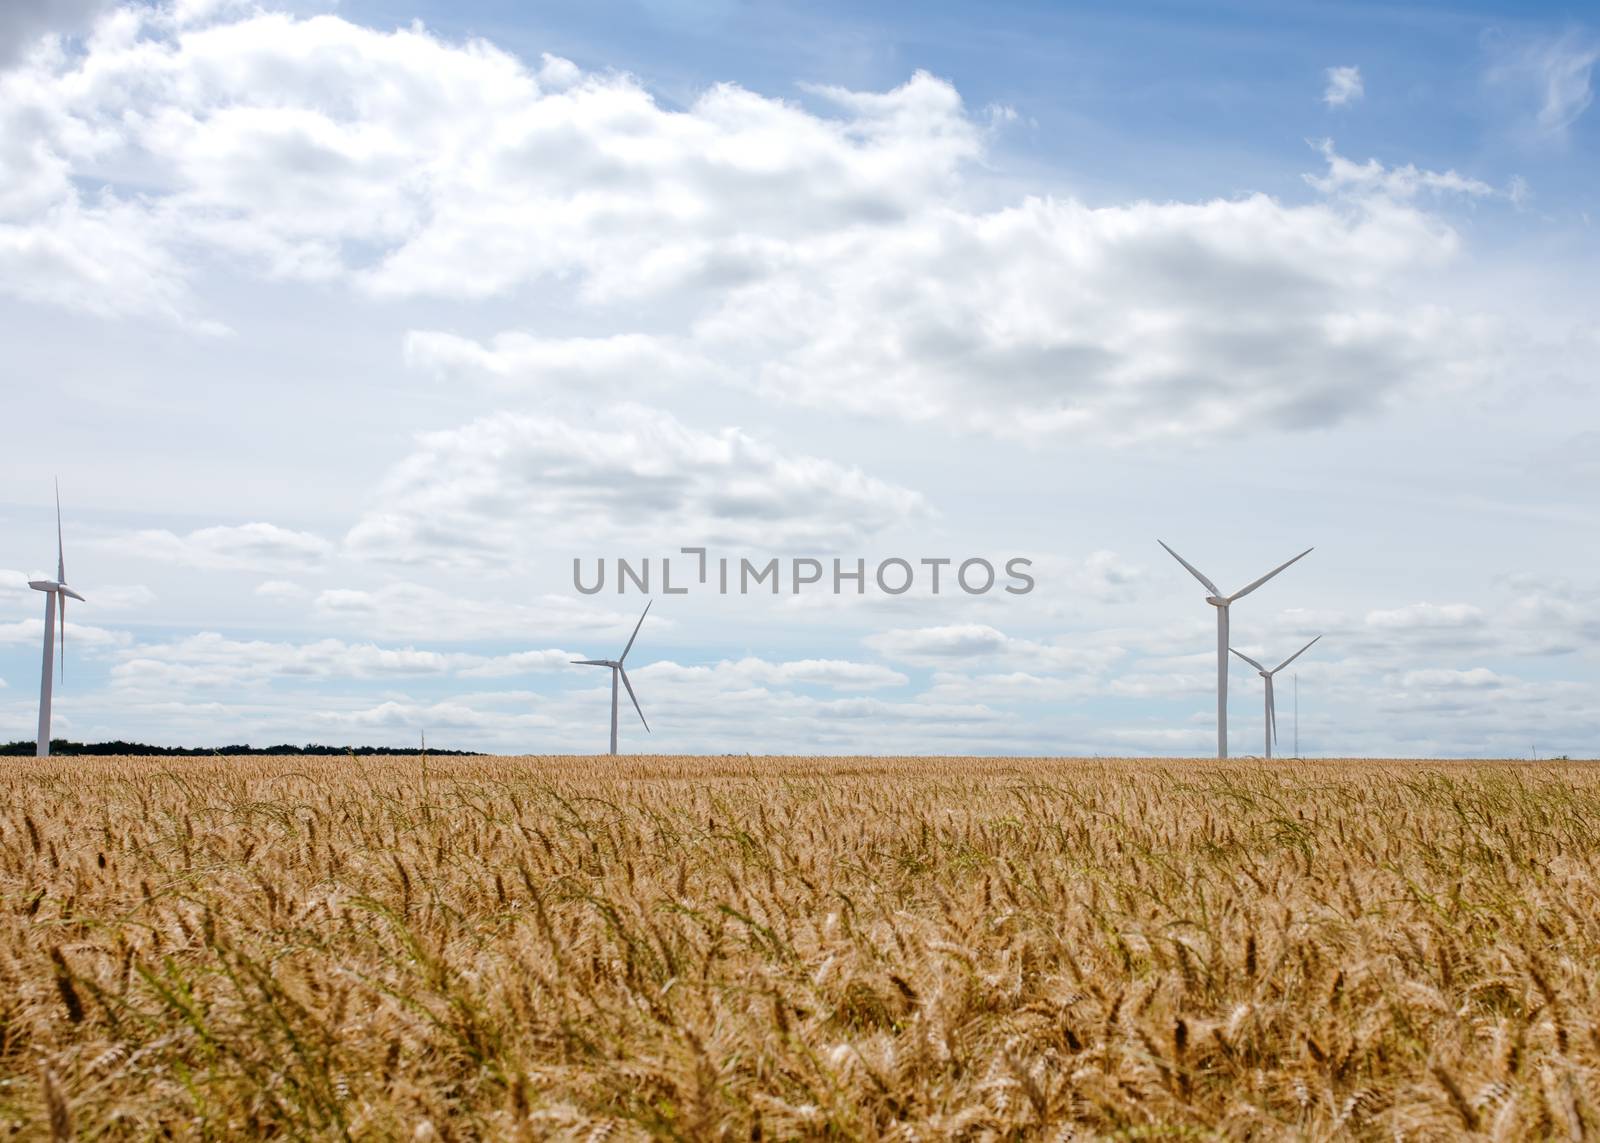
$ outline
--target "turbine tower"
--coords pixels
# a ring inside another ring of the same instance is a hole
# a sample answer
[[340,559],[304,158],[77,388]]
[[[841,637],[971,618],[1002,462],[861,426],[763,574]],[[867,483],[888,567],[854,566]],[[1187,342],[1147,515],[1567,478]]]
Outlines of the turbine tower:
[[1210,593],[1206,598],[1207,602],[1217,609],[1218,636],[1217,647],[1217,707],[1218,759],[1227,759],[1227,693],[1229,634],[1229,608],[1232,603],[1249,594],[1312,551],[1308,549],[1232,594],[1225,597],[1212,581],[1162,541],[1158,540],[1162,547],[1190,572]]
[[610,743],[609,754],[617,755],[618,733],[618,678],[626,689],[647,732],[649,728],[627,676],[623,663],[632,646],[654,600],[648,603],[623,651],[617,660],[585,660],[571,661],[576,665],[590,665],[608,667],[612,670],[611,691]]
[[1276,667],[1268,670],[1260,663],[1235,649],[1230,648],[1235,655],[1256,669],[1265,682],[1265,746],[1264,759],[1271,760],[1273,756],[1273,747],[1277,735],[1273,676],[1290,664],[1323,636],[1319,635],[1313,639]]
[[59,608],[61,655],[60,669],[64,680],[65,648],[65,605],[67,597],[83,601],[83,597],[67,586],[64,568],[64,548],[62,537],[59,486],[57,482],[56,497],[58,532],[58,564],[56,580],[29,580],[29,587],[44,593],[46,597],[39,713],[36,747],[36,757],[49,757],[51,718],[53,664]]

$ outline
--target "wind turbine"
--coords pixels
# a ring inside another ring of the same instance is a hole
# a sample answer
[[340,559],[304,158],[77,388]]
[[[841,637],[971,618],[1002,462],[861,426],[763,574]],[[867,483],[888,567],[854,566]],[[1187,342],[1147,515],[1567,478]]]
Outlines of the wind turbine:
[[1217,609],[1218,634],[1217,649],[1217,707],[1218,759],[1227,759],[1227,695],[1229,632],[1229,608],[1232,603],[1249,594],[1312,551],[1308,549],[1232,594],[1225,597],[1212,581],[1162,541],[1158,540],[1162,547],[1190,572],[1210,593],[1205,600]]
[[29,580],[30,588],[46,593],[46,598],[41,687],[36,749],[36,757],[49,757],[53,666],[58,608],[60,615],[61,671],[64,682],[65,646],[65,605],[67,597],[83,601],[83,597],[66,585],[64,567],[64,548],[62,537],[59,486],[57,481],[56,498],[58,530],[58,564],[56,580]]
[[1277,735],[1273,676],[1291,663],[1323,636],[1319,635],[1313,639],[1276,667],[1268,670],[1260,663],[1235,649],[1229,648],[1233,653],[1256,669],[1265,682],[1265,750],[1264,757],[1269,761],[1273,756],[1273,746]]
[[649,728],[627,676],[623,663],[635,640],[653,601],[648,604],[618,660],[585,660],[571,661],[576,665],[590,665],[608,667],[612,672],[611,695],[610,742],[610,755],[617,755],[618,729],[618,678],[626,689],[647,732]]

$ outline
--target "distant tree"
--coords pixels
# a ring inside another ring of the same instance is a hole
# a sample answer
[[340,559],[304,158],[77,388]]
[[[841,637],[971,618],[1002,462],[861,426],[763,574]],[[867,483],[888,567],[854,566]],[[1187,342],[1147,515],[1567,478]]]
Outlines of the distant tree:
[[[51,755],[205,756],[210,755],[314,756],[398,756],[418,754],[416,749],[366,746],[335,746],[316,744],[297,745],[281,744],[257,748],[244,744],[231,744],[219,747],[165,747],[119,740],[87,744],[51,739]],[[35,756],[36,740],[8,742],[0,746],[0,756]],[[472,756],[480,752],[431,748],[427,753],[448,756]]]

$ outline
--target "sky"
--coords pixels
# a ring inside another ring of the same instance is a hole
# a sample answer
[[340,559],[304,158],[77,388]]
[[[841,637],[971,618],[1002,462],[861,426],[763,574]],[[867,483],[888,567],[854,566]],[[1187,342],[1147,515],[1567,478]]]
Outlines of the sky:
[[[1280,752],[1317,756],[1591,757],[1600,754],[1600,288],[1596,288],[1599,19],[1580,4],[841,4],[652,0],[612,3],[21,0],[0,12],[0,366],[9,430],[0,469],[0,741],[34,737],[45,601],[26,581],[54,575],[57,478],[71,603],[53,735],[195,746],[319,742],[549,753],[606,749],[609,673],[570,660],[615,657],[652,603],[627,662],[649,732],[622,698],[621,749],[657,753],[1207,754],[1215,749],[1216,613],[1162,539],[1229,593],[1307,548],[1313,552],[1232,608],[1232,646],[1270,666],[1322,636],[1278,681]],[[1238,659],[1229,677],[1232,753],[1263,750],[1262,682]],[[652,567],[651,593],[617,589],[617,559]],[[967,560],[997,569],[987,592],[952,581]],[[739,567],[776,559],[779,577],[739,591]]]

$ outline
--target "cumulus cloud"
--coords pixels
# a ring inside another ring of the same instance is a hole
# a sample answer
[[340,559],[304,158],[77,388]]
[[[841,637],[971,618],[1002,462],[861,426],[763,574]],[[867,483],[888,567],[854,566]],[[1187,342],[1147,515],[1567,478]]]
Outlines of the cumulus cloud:
[[318,566],[334,549],[327,540],[308,532],[286,529],[266,522],[254,522],[235,526],[216,526],[195,530],[181,536],[168,530],[142,530],[113,540],[119,553],[133,557],[173,563],[206,570],[304,568]]
[[1495,322],[1407,299],[1402,282],[1413,269],[1448,265],[1460,246],[1452,226],[1410,202],[1422,191],[1477,197],[1499,193],[1467,175],[1347,161],[1325,144],[1326,173],[1309,180],[1326,201],[1293,207],[1260,195],[1235,200],[1097,207],[1044,197],[987,213],[933,208],[908,220],[832,233],[792,247],[780,268],[730,284],[684,332],[571,340],[508,332],[486,342],[419,330],[407,343],[411,363],[440,374],[546,386],[657,383],[689,378],[747,385],[775,400],[1026,437],[1088,432],[1112,440],[1225,431],[1266,424],[1289,428],[1329,425],[1375,411],[1404,392],[1477,383],[1494,377],[1503,357]]
[[1488,183],[1461,174],[1452,169],[1442,172],[1420,169],[1411,163],[1401,167],[1388,167],[1373,158],[1359,164],[1340,155],[1330,139],[1317,144],[1327,163],[1327,171],[1322,175],[1310,174],[1305,176],[1307,183],[1327,195],[1357,195],[1370,204],[1374,200],[1411,200],[1424,190],[1438,194],[1455,194],[1471,197],[1499,196],[1509,199],[1521,193],[1514,190],[1498,191]]
[[81,32],[110,4],[110,0],[7,0],[0,8],[0,68],[20,58],[43,37],[69,35]]
[[128,650],[111,672],[114,685],[149,689],[225,687],[281,680],[343,678],[378,678],[442,674],[458,666],[478,662],[477,658],[414,648],[384,648],[371,643],[351,644],[330,638],[304,644],[233,639],[216,632],[204,632],[164,643],[142,644]]
[[233,687],[276,682],[292,683],[331,679],[359,680],[440,677],[505,677],[550,671],[576,657],[573,652],[556,649],[518,652],[496,656],[413,647],[384,647],[370,642],[354,643],[328,638],[306,643],[233,639],[216,632],[204,632],[166,642],[141,644],[123,649],[110,675],[115,686],[145,690]]
[[[131,642],[131,636],[126,632],[80,623],[73,620],[67,627],[66,641],[69,647],[75,644],[98,648],[124,646]],[[0,645],[42,645],[44,621],[41,617],[0,624]],[[82,605],[73,603],[74,611]]]
[[573,652],[556,649],[517,652],[496,656],[479,665],[466,668],[459,673],[464,677],[507,677],[554,671],[568,667],[579,655]]
[[470,734],[480,741],[486,738],[514,749],[527,749],[529,733],[546,733],[557,724],[547,713],[500,711],[492,707],[460,700],[428,702],[389,699],[371,706],[350,710],[320,711],[311,717],[317,726],[343,734],[365,735],[384,730],[414,733],[419,729]]
[[1428,691],[1445,690],[1488,690],[1504,688],[1508,681],[1500,675],[1486,668],[1479,667],[1468,669],[1433,668],[1404,672],[1396,680],[1403,688]]
[[755,387],[772,398],[924,421],[941,421],[1012,437],[1078,433],[1118,439],[1225,432],[1247,427],[1300,428],[1333,424],[1375,411],[1403,392],[1478,382],[1494,376],[1493,326],[1440,306],[1409,302],[1401,283],[1414,268],[1448,265],[1460,241],[1443,219],[1409,205],[1399,193],[1409,181],[1446,182],[1420,175],[1304,206],[1289,206],[1262,195],[1208,202],[1092,207],[1077,201],[1039,198],[986,214],[947,211],[922,218],[916,225],[851,233],[799,250],[793,271],[740,285],[695,328],[696,339],[718,358],[749,361]]
[[1366,614],[1365,623],[1369,628],[1391,630],[1473,628],[1484,624],[1484,613],[1478,607],[1467,604],[1435,604],[1427,602],[1420,602],[1397,608],[1372,610]]
[[1123,648],[1085,641],[1076,645],[1066,642],[1046,643],[1011,636],[989,625],[970,623],[912,628],[896,628],[870,635],[863,642],[886,658],[914,665],[950,667],[960,660],[1003,660],[1014,663],[1020,668],[1035,670],[1065,669],[1088,671],[1103,669],[1123,655]]
[[[739,278],[783,253],[770,244],[811,232],[903,217],[979,152],[981,136],[951,85],[921,73],[890,93],[817,89],[828,115],[722,84],[709,89],[684,110],[664,109],[633,77],[590,73],[547,55],[536,70],[483,40],[451,43],[414,26],[384,33],[327,14],[306,19],[259,10],[196,21],[163,9],[129,7],[104,18],[83,54],[46,53],[8,77],[0,94],[11,111],[5,134],[32,136],[5,180],[39,205],[14,221],[20,236],[82,253],[99,249],[46,209],[72,207],[77,224],[150,236],[151,246],[101,264],[60,262],[41,288],[82,305],[131,306],[95,276],[144,269],[146,309],[171,309],[187,296],[185,264],[151,262],[151,255],[188,245],[247,261],[274,277],[344,280],[378,295],[488,296],[543,275],[579,273],[584,294],[600,298]],[[77,201],[68,176],[96,179],[110,173],[139,184],[139,199],[106,204]],[[114,210],[140,210],[143,225],[114,227]]]
[[0,569],[0,601],[22,607],[31,599],[37,599],[38,595],[29,586],[30,574],[14,569]]
[[1323,95],[1323,102],[1331,107],[1344,106],[1361,99],[1364,95],[1363,79],[1358,66],[1333,66],[1325,70],[1326,84]]
[[404,351],[407,365],[447,379],[477,381],[487,378],[508,384],[546,387],[611,385],[632,392],[711,375],[717,367],[701,355],[669,338],[633,333],[596,337],[539,337],[519,332],[505,332],[484,343],[442,331],[413,331],[406,336]]
[[[797,684],[844,689],[847,674],[874,687],[899,686],[905,677],[872,665],[834,662],[825,666],[746,659],[704,667],[663,660],[630,670],[642,703],[659,712],[664,727],[700,724],[707,733],[762,737],[773,743],[775,734],[793,741],[815,741],[840,735],[890,743],[908,727],[927,722],[941,731],[978,725],[990,733],[1005,715],[978,701],[935,701],[923,695],[901,700],[860,695],[814,696],[787,689]],[[887,737],[879,740],[880,724]]]
[[498,413],[454,430],[420,434],[415,450],[385,479],[376,504],[351,530],[345,543],[355,553],[399,562],[453,564],[500,563],[527,549],[535,536],[545,546],[580,542],[586,555],[607,541],[654,539],[665,545],[757,545],[759,550],[831,550],[845,542],[930,512],[921,495],[820,457],[791,453],[735,428],[709,433],[688,427],[666,413],[628,404],[586,424],[549,415]]
[[93,591],[93,598],[88,604],[98,611],[138,611],[148,608],[157,601],[157,595],[145,585],[97,585]]
[[498,598],[486,591],[452,592],[428,585],[404,581],[389,583],[376,588],[330,588],[319,592],[313,603],[313,612],[319,622],[386,637],[451,642],[490,639],[542,638],[550,634],[604,633],[608,636],[631,631],[639,616],[635,612],[613,609],[595,601],[553,594],[513,600]]
[[749,657],[739,660],[728,660],[709,666],[687,666],[669,662],[653,664],[649,667],[650,676],[680,683],[702,684],[718,689],[740,689],[752,687],[770,687],[819,686],[839,690],[861,689],[865,690],[906,685],[909,680],[904,674],[879,665],[840,660],[812,659],[778,662]]
[[[1496,329],[1410,293],[1409,272],[1450,262],[1459,240],[1446,220],[1410,202],[1419,188],[1481,193],[1468,176],[1330,162],[1324,200],[1296,206],[1260,194],[1212,201],[1095,205],[1042,193],[994,210],[973,209],[965,175],[982,157],[988,130],[950,83],[921,71],[888,92],[809,87],[809,106],[719,84],[678,110],[664,107],[635,79],[545,58],[535,68],[485,41],[450,42],[417,27],[382,33],[338,18],[253,11],[185,22],[156,9],[124,9],[106,18],[84,52],[44,54],[0,80],[0,289],[99,311],[196,315],[190,275],[210,257],[269,276],[338,283],[382,297],[502,295],[530,282],[562,279],[603,328],[577,337],[515,330],[482,344],[449,331],[417,330],[407,356],[420,369],[545,385],[742,383],[781,400],[1018,436],[1093,432],[1109,439],[1327,425],[1372,412],[1403,391],[1494,376]],[[644,334],[617,303],[669,299],[683,321]]]

